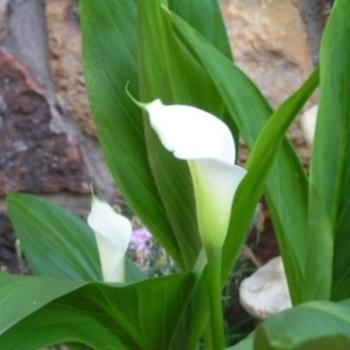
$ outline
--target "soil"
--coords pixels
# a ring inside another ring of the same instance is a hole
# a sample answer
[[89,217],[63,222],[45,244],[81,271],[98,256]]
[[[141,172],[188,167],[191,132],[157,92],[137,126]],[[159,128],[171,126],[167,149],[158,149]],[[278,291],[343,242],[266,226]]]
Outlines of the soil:
[[0,214],[0,228],[1,226],[0,235],[0,270],[4,271],[8,271],[12,273],[17,273],[22,272],[21,263],[17,256],[16,251],[16,239],[10,223],[8,219],[4,214]]

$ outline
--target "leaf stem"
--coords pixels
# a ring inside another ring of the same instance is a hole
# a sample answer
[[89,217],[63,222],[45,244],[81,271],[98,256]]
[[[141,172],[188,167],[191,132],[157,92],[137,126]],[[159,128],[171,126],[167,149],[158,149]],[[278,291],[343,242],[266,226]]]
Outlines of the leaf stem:
[[205,346],[204,349],[207,350],[214,350],[213,346],[212,337],[210,322],[208,322],[208,324],[205,330],[204,335]]
[[211,337],[214,349],[219,350],[224,349],[225,345],[224,334],[224,327],[222,307],[222,295],[221,272],[221,248],[214,247],[207,249],[208,261],[209,296],[210,318],[209,324],[211,329]]

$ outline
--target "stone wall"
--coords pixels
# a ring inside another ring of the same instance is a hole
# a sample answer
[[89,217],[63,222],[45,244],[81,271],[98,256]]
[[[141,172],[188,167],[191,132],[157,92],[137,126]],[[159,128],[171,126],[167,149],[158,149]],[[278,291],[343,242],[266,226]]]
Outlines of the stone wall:
[[0,0],[0,264],[4,264],[16,269],[13,253],[14,245],[14,238],[4,211],[4,195],[13,191],[36,193],[53,200],[81,215],[85,215],[89,211],[90,201],[90,183],[105,198],[113,202],[116,198],[116,191],[98,146],[86,96],[81,66],[81,41],[76,1],[71,0]]
[[[263,93],[274,107],[279,104],[301,85],[318,62],[318,55],[321,35],[331,6],[331,1],[327,0],[223,0],[222,4],[232,47],[237,63],[259,87]],[[290,127],[289,135],[295,145],[304,164],[308,164],[310,157],[310,150],[305,140],[299,120]],[[247,156],[247,151],[242,143],[242,156],[245,160]],[[313,96],[308,106],[315,104],[318,96]]]
[[[4,196],[13,191],[36,193],[49,198],[82,215],[87,213],[90,200],[89,192],[90,184],[106,199],[112,202],[117,201],[117,193],[98,146],[95,130],[86,96],[81,64],[81,40],[78,10],[76,0],[0,0],[0,265],[5,264],[16,270],[14,254],[14,237],[4,211]],[[258,85],[274,107],[302,83],[316,62],[320,36],[324,23],[326,1],[316,0],[309,1],[277,0],[221,0],[237,62]],[[297,125],[291,135],[307,157],[307,151],[303,150],[304,142]]]

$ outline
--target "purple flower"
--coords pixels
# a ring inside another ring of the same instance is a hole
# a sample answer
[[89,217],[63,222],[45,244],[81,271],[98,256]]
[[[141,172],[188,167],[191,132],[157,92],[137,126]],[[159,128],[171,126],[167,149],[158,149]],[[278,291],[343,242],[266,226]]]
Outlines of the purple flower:
[[149,247],[149,243],[152,237],[152,236],[148,230],[144,227],[143,227],[133,231],[131,238],[130,246],[132,250],[139,251],[145,251]]

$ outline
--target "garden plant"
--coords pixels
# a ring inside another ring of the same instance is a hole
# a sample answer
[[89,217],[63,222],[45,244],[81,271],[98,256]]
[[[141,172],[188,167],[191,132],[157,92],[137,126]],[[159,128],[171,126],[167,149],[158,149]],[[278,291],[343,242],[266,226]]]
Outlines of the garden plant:
[[[34,276],[23,276],[0,273],[0,350],[32,350],[63,343],[70,349],[115,350],[119,349],[172,350],[220,349],[245,350],[289,349],[345,350],[350,348],[350,0],[336,0],[323,36],[319,66],[299,89],[274,110],[254,84],[235,64],[217,0],[80,0],[80,12],[83,35],[84,66],[89,98],[103,153],[117,185],[130,207],[176,263],[177,273],[160,277],[149,277],[126,255],[131,233],[130,221],[97,196],[93,195],[91,212],[86,222],[62,208],[30,195],[14,193],[7,196],[7,211]],[[250,335],[238,344],[229,344],[225,336],[222,306],[222,289],[240,254],[259,202],[264,194],[270,211],[287,277],[293,308],[275,315],[260,323]],[[305,171],[293,147],[286,137],[286,132],[317,88],[320,95],[317,123],[309,175]],[[235,164],[239,150],[239,137],[250,147],[249,159],[242,167]]]

